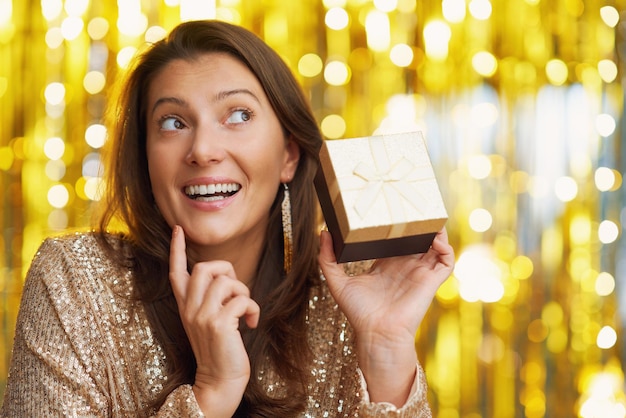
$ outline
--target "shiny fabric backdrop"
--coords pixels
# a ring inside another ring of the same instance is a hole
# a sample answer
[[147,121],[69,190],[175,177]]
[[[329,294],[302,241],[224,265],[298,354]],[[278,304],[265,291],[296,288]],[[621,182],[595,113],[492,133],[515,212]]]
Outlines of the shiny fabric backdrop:
[[514,417],[625,417],[624,370],[625,354],[623,324],[626,313],[626,252],[621,236],[626,218],[624,188],[623,78],[626,28],[623,0],[299,0],[125,0],[102,2],[87,0],[0,0],[0,286],[0,395],[4,386],[22,283],[31,258],[45,236],[88,226],[101,179],[100,152],[107,136],[101,120],[111,86],[136,51],[184,19],[216,18],[240,24],[254,31],[282,54],[309,94],[323,133],[330,139],[415,130],[424,132],[450,216],[448,227],[459,261],[453,277],[441,288],[415,343],[427,373],[434,415],[441,418]]

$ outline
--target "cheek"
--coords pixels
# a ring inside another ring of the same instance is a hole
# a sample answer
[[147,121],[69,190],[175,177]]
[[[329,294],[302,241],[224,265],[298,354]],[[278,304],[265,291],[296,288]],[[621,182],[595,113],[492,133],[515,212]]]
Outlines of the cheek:
[[150,181],[155,199],[159,200],[159,196],[163,194],[166,188],[167,180],[169,174],[172,159],[167,157],[165,153],[157,152],[149,147],[147,151],[148,170]]

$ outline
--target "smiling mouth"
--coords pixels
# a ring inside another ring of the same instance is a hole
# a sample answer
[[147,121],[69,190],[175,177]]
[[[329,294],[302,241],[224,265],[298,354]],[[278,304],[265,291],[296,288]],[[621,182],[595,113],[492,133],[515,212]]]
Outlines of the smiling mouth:
[[237,193],[240,189],[242,185],[235,183],[222,183],[220,184],[214,184],[198,185],[186,186],[184,189],[185,194],[190,198],[197,201],[208,202],[216,201],[225,199]]

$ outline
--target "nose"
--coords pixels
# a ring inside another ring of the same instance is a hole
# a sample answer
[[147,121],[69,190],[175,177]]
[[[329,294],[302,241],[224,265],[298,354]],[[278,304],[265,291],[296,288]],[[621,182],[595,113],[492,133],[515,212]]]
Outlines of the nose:
[[212,129],[208,127],[199,127],[194,130],[191,139],[188,152],[186,158],[186,162],[191,165],[202,166],[218,163],[224,159],[226,152],[223,139],[217,131],[217,129]]

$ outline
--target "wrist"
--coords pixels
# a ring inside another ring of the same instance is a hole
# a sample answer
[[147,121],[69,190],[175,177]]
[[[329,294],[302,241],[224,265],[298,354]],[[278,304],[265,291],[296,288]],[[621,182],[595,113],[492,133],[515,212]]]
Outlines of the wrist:
[[215,418],[228,418],[232,417],[240,403],[243,393],[238,397],[233,395],[237,392],[236,388],[230,388],[222,385],[217,387],[201,382],[196,381],[192,386],[192,390],[200,409],[206,417]]
[[418,361],[413,338],[408,341],[396,341],[374,337],[357,338],[357,356],[360,368],[368,388],[369,397],[372,402],[388,402],[400,407],[406,402],[414,385]]

